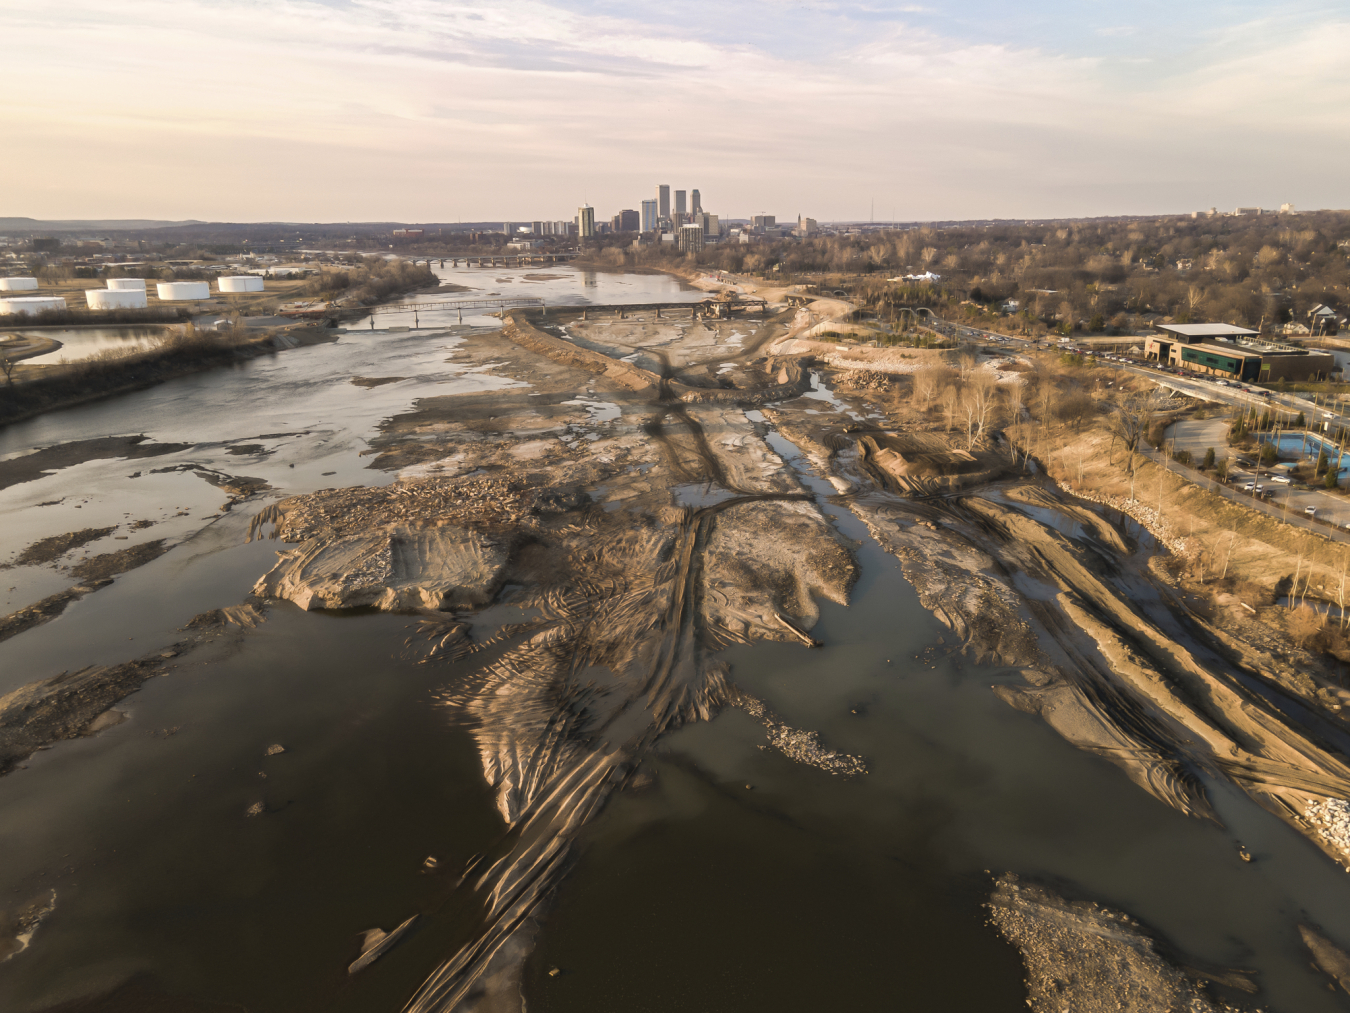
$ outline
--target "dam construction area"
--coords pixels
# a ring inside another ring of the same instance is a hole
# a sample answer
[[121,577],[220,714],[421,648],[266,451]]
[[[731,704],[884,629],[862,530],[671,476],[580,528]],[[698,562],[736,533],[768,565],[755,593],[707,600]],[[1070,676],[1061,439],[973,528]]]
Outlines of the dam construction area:
[[0,506],[6,517],[0,650],[0,1008],[27,1013],[369,1011],[412,1013],[864,1009],[1332,1013],[1350,1002],[1350,697],[1341,659],[1346,546],[1205,496],[1146,460],[1150,428],[1206,410],[1139,377],[981,341],[839,340],[856,314],[846,295],[556,265],[435,269],[471,297],[538,295],[544,303],[485,315],[427,308],[410,330],[375,313],[313,342],[0,427]]

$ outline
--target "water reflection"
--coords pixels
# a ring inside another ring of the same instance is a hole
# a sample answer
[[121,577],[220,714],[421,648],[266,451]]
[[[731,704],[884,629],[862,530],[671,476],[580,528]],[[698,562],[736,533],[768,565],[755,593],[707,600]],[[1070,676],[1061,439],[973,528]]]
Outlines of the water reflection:
[[125,326],[117,327],[50,328],[16,332],[23,337],[45,337],[61,341],[62,347],[54,351],[24,359],[25,364],[51,364],[84,360],[108,352],[127,354],[152,348],[175,332],[174,327]]

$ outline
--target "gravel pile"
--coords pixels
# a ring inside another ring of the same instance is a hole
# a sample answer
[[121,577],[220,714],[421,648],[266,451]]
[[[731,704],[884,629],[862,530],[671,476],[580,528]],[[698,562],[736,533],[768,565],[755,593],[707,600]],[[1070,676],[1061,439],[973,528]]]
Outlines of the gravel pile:
[[1309,806],[1303,814],[1320,837],[1344,855],[1350,858],[1350,802],[1339,799],[1327,799]]

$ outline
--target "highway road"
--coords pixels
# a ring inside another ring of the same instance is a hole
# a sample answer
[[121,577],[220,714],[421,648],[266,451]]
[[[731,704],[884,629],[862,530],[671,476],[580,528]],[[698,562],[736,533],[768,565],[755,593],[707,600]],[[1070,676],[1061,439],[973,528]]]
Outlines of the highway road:
[[[1279,472],[1248,466],[1231,468],[1228,485],[1222,486],[1195,469],[1167,460],[1169,469],[1200,485],[1215,489],[1258,510],[1321,533],[1339,541],[1350,541],[1350,501],[1340,495],[1316,489],[1295,488],[1271,480]],[[1334,430],[1340,426],[1350,427],[1350,414],[1343,409],[1325,408],[1297,394],[1275,392],[1230,381],[1227,386],[1194,374],[1174,374],[1146,364],[1140,357],[1088,352],[1098,364],[1140,377],[1179,394],[1235,407],[1271,407],[1295,416],[1301,411],[1310,419],[1327,424]],[[1008,346],[1051,351],[1064,350],[1063,346],[1035,342],[962,325],[953,325],[957,336]],[[1260,499],[1242,489],[1246,483],[1261,484],[1270,494]],[[1311,520],[1306,513],[1308,507],[1317,511]],[[1149,455],[1159,462],[1164,458],[1155,452]]]

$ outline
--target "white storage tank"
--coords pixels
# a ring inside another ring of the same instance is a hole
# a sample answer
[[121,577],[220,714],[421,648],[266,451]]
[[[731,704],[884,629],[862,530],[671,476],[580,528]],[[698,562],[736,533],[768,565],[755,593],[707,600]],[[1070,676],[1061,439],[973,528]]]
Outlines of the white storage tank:
[[218,288],[220,293],[235,293],[260,292],[264,290],[264,282],[262,277],[252,276],[223,276],[218,279]]
[[9,291],[13,292],[26,291],[35,291],[39,288],[37,279],[33,277],[0,277],[0,291]]
[[0,296],[0,315],[13,314],[24,314],[31,315],[47,310],[59,310],[63,311],[67,308],[64,297],[44,296],[20,296],[5,298]]
[[107,287],[109,290],[122,291],[135,291],[146,292],[146,283],[144,279],[134,278],[116,278],[107,280]]
[[204,281],[187,281],[183,282],[157,283],[157,297],[163,301],[179,301],[204,300],[210,298],[209,283]]
[[92,310],[131,309],[147,307],[147,294],[144,290],[92,289],[85,292],[88,307]]

